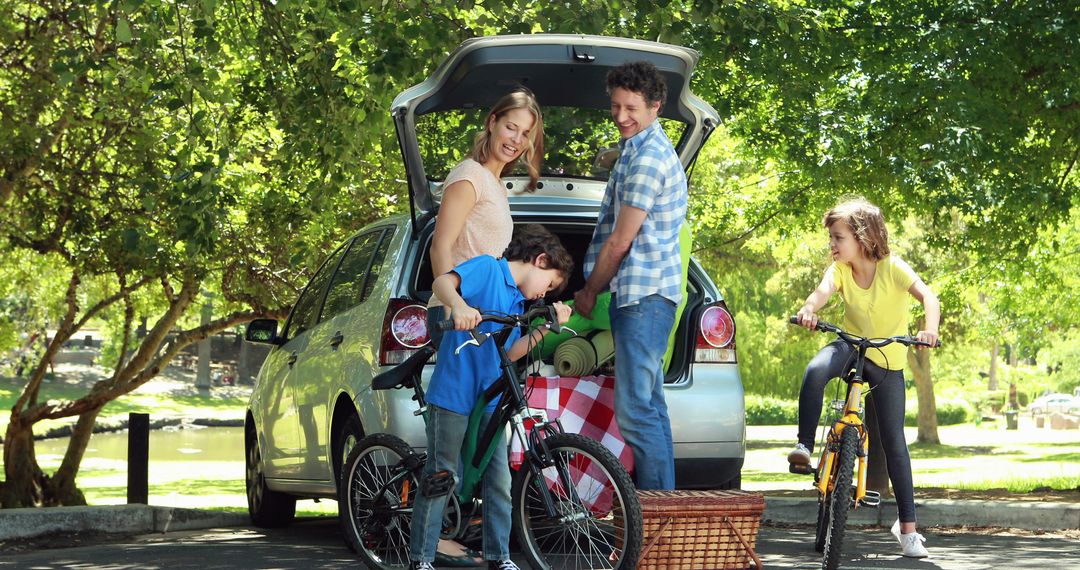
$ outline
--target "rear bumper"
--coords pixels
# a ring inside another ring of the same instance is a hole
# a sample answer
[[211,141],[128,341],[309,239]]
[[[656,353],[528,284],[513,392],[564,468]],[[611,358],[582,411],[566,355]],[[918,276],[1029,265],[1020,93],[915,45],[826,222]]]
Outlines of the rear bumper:
[[744,458],[698,458],[676,459],[675,463],[676,487],[680,489],[715,489],[720,488],[730,481],[740,476]]

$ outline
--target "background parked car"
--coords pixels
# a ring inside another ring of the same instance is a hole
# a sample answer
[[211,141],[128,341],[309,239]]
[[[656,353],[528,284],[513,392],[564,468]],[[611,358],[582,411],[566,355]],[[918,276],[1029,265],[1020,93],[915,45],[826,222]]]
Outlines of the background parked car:
[[1055,413],[1075,413],[1080,412],[1080,400],[1067,394],[1049,394],[1035,399],[1028,405],[1028,411],[1033,415]]
[[[567,299],[585,283],[580,268],[594,228],[617,132],[611,123],[603,79],[608,69],[624,62],[643,59],[653,62],[667,77],[670,97],[660,119],[687,169],[718,122],[717,112],[690,92],[689,81],[698,54],[680,47],[628,39],[561,35],[525,35],[474,39],[464,43],[424,82],[397,96],[392,107],[409,183],[410,211],[369,225],[333,251],[305,288],[283,326],[272,320],[255,321],[249,325],[247,339],[274,345],[260,372],[246,419],[247,482],[250,514],[258,526],[286,525],[293,517],[297,497],[334,498],[342,462],[356,441],[366,434],[389,431],[417,447],[425,445],[423,427],[406,390],[371,391],[370,378],[412,354],[428,341],[424,318],[433,279],[428,255],[441,183],[449,169],[464,156],[483,113],[500,96],[520,83],[531,87],[544,107],[547,155],[538,191],[523,195],[525,176],[504,176],[515,223],[541,223],[560,237],[579,267],[562,296]],[[688,271],[687,305],[677,325],[674,355],[665,381],[675,443],[677,485],[683,488],[738,487],[745,451],[745,417],[743,389],[737,364],[734,320],[711,278],[693,258]]]

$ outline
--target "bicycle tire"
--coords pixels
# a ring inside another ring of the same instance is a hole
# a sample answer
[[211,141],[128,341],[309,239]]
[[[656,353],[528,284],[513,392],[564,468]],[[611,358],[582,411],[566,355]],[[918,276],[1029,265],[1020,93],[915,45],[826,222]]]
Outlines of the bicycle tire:
[[857,427],[845,427],[841,435],[835,483],[832,494],[832,499],[829,503],[828,526],[825,542],[822,566],[823,570],[836,570],[839,566],[847,519],[852,500],[851,485],[859,437]]
[[[556,465],[538,472],[527,462],[514,476],[512,487],[513,527],[518,543],[531,567],[537,570],[561,570],[566,568],[629,569],[636,568],[642,543],[642,513],[633,482],[623,466],[609,450],[597,441],[575,434],[563,434],[548,436],[545,442]],[[560,517],[549,517],[543,503],[541,485],[547,485]],[[572,481],[572,486],[560,481]]]
[[[406,568],[410,565],[411,508],[418,489],[416,474],[420,468],[381,492],[383,485],[400,471],[396,467],[404,459],[414,454],[412,448],[400,438],[386,433],[379,433],[364,437],[350,452],[343,466],[339,488],[339,521],[344,539],[349,549],[358,554],[367,567],[379,570]],[[403,505],[409,509],[399,511]]]

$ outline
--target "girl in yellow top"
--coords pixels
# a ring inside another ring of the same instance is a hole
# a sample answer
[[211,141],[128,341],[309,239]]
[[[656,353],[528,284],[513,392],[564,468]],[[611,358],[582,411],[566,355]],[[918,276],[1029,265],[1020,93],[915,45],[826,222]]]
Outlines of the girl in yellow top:
[[[824,215],[823,226],[829,231],[831,255],[834,261],[826,271],[820,284],[797,313],[801,325],[813,330],[818,321],[817,311],[838,291],[845,304],[844,329],[856,335],[877,338],[908,334],[908,293],[924,305],[927,327],[917,333],[918,340],[932,344],[938,340],[940,304],[936,296],[903,260],[890,254],[887,229],[879,208],[860,197],[840,203]],[[880,351],[869,351],[864,373],[873,395],[870,401],[875,408],[881,441],[898,508],[898,520],[891,531],[901,543],[903,556],[924,557],[929,554],[922,544],[925,540],[917,531],[910,460],[903,430],[905,399],[903,371],[907,347],[895,342]],[[787,459],[794,464],[809,465],[825,386],[830,379],[841,376],[849,368],[855,351],[845,341],[837,340],[824,347],[807,366],[800,393],[798,443]]]

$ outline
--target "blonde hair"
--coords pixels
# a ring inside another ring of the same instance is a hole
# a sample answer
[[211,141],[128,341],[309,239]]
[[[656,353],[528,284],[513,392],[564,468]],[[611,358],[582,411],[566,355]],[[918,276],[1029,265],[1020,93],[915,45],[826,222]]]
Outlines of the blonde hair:
[[890,254],[888,243],[888,233],[881,209],[862,197],[853,197],[843,201],[825,213],[823,220],[824,229],[830,228],[834,223],[843,222],[849,227],[866,257],[875,261],[881,260]]
[[[484,129],[475,136],[471,158],[482,164],[490,158],[492,134],[490,129],[491,125],[507,113],[516,109],[526,109],[534,116],[534,124],[528,133],[526,148],[519,158],[527,168],[529,179],[526,189],[530,192],[536,190],[544,149],[543,119],[540,108],[534,94],[526,87],[520,87],[497,100],[484,120]],[[501,176],[509,174],[515,165],[512,161],[504,166]]]

